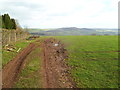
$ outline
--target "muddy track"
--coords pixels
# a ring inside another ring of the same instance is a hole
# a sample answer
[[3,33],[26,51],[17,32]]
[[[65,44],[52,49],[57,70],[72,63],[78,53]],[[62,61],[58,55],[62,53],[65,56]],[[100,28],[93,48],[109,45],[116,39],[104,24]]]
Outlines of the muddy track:
[[[12,60],[6,65],[4,67],[2,71],[2,80],[3,84],[2,87],[5,88],[12,88],[12,87],[15,83],[17,81],[17,77],[24,65],[26,61],[26,59],[32,51],[36,48],[40,46],[42,47],[42,51],[43,51],[41,55],[39,55],[43,58],[42,61],[41,72],[41,76],[43,76],[42,80],[43,86],[43,88],[74,88],[75,86],[75,84],[70,77],[70,73],[67,71],[69,71],[69,67],[66,65],[65,60],[68,56],[67,55],[67,51],[68,50],[64,49],[64,45],[59,41],[55,39],[51,38],[47,38],[49,39],[45,39],[41,44],[41,45],[34,43],[29,44],[25,49],[21,52]],[[39,43],[42,41],[35,41]],[[53,46],[56,44],[58,44],[58,46]]]
[[24,64],[26,58],[30,53],[36,46],[34,43],[29,44],[22,52],[21,52],[12,60],[6,65],[4,67],[2,71],[2,80],[3,84],[2,87],[5,88],[11,88],[13,86],[16,79],[18,75]]
[[[64,50],[64,46],[65,45],[61,44],[61,42],[52,38],[48,38],[50,39],[46,39],[43,43],[42,45],[43,49],[43,61],[42,66],[43,64],[43,68],[42,72],[43,70],[44,83],[43,87],[46,88],[74,88],[75,86],[75,85],[70,77],[70,73],[68,72],[69,70],[68,66],[65,64],[65,60],[67,57],[67,52],[65,48]],[[53,46],[56,44],[58,44],[58,46]]]

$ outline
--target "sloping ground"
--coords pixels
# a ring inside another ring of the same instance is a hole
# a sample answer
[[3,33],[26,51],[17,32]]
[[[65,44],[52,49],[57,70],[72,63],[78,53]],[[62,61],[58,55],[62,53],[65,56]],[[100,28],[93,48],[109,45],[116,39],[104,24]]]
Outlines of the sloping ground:
[[64,60],[67,58],[67,53],[66,48],[65,50],[63,44],[61,44],[61,42],[56,40],[52,38],[48,38],[50,39],[46,39],[43,43],[42,45],[43,47],[43,67],[42,72],[43,70],[44,83],[43,87],[46,88],[74,88],[75,86],[75,85],[70,77],[69,69],[67,65],[66,65]]
[[3,86],[1,87],[6,88],[11,88],[15,81],[19,73],[22,68],[22,67],[24,64],[26,58],[35,47],[35,45],[36,44],[32,43],[21,52],[11,61],[6,65],[4,67],[2,71],[2,78]]

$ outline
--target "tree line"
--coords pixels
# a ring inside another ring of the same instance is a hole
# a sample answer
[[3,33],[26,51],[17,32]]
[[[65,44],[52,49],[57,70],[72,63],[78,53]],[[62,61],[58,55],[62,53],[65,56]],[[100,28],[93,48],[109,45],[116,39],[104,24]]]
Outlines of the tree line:
[[9,14],[5,14],[1,16],[0,17],[0,21],[2,21],[2,28],[7,29],[16,29],[17,26],[16,23],[15,19],[11,18],[10,18]]

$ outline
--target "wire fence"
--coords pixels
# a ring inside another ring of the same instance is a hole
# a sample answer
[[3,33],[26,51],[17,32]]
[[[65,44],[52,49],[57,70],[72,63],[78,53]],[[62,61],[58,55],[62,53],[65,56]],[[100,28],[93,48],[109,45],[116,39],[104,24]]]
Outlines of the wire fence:
[[3,33],[1,34],[2,36],[2,46],[9,44],[13,42],[15,42],[26,38],[29,34],[27,32],[14,30],[8,30],[2,29],[2,31],[0,33]]

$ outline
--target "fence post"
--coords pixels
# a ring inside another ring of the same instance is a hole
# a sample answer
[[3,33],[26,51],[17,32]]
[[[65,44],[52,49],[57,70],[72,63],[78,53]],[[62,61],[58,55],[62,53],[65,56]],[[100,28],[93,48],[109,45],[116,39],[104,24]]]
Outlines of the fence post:
[[11,32],[10,31],[6,31],[8,32],[8,43],[10,43],[11,39]]
[[18,41],[22,39],[25,39],[27,36],[26,32],[21,31],[7,30],[2,30],[1,34],[2,32],[2,45],[10,44],[10,43]]
[[15,43],[16,41],[16,31],[14,31]]

